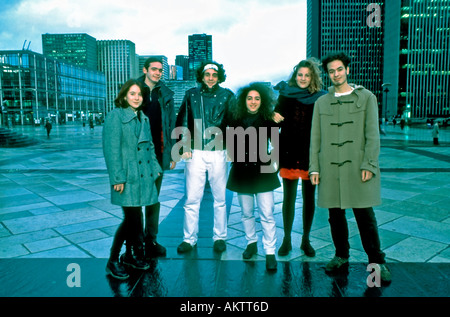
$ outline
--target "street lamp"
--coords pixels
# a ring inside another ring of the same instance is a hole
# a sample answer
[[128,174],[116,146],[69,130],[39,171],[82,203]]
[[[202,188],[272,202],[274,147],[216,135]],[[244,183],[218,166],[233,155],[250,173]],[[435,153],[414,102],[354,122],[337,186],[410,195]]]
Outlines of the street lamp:
[[383,92],[387,93],[386,94],[386,96],[384,105],[383,109],[384,108],[382,112],[383,112],[383,119],[386,125],[387,117],[388,94],[389,90],[388,87],[391,86],[391,83],[384,83],[382,84]]

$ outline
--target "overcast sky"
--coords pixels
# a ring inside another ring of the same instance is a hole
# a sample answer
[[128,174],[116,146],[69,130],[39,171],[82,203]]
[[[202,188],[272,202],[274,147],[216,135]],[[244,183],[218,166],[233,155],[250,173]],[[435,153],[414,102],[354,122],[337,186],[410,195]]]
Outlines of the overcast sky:
[[42,45],[41,34],[46,33],[87,33],[98,40],[123,39],[130,40],[136,44],[136,53],[140,55],[166,55],[170,65],[175,64],[175,55],[188,55],[188,34],[205,33],[213,36],[213,58],[224,65],[227,75],[227,81],[222,85],[234,90],[252,81],[270,81],[274,84],[280,80],[286,80],[296,63],[306,57],[306,0],[135,0],[0,0],[0,50],[22,49],[24,40],[31,41],[30,50],[42,53]]

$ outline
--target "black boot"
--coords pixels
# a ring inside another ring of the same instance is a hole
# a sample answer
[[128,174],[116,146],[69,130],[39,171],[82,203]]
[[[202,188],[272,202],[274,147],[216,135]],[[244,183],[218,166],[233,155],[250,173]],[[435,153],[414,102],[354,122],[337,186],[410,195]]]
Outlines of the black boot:
[[149,264],[145,263],[143,259],[144,259],[144,251],[142,246],[136,247],[138,246],[128,246],[128,244],[126,244],[126,253],[121,256],[121,259],[123,263],[124,264],[135,269],[142,270],[146,270],[150,267]]
[[247,260],[251,258],[252,258],[253,255],[257,253],[257,243],[255,242],[247,245],[246,249],[243,253],[243,259]]
[[107,263],[106,268],[106,272],[116,279],[124,280],[128,278],[129,276],[122,264],[119,262],[118,258],[116,259],[112,259],[110,258]]
[[283,242],[279,250],[278,251],[278,255],[281,256],[285,256],[289,254],[289,253],[292,249],[291,238],[284,237]]

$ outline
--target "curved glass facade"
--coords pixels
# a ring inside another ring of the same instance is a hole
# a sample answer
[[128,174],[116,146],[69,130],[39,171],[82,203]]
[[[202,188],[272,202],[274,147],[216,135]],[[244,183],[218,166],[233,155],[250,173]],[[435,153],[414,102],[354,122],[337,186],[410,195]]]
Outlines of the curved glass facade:
[[67,121],[73,121],[86,120],[88,116],[92,116],[96,119],[101,119],[105,112],[106,98],[106,81],[104,73],[79,67],[49,58],[41,54],[26,50],[20,51],[0,51],[0,101],[3,107],[2,120],[2,125],[30,125],[40,123],[45,118],[51,118],[54,123],[63,123]]

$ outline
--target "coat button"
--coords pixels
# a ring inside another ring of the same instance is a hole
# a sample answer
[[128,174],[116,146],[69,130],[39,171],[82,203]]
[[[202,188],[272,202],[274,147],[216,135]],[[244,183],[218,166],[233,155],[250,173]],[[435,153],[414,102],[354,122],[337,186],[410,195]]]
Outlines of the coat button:
[[138,151],[140,151],[140,148],[138,146]]
[[139,165],[140,164],[143,162],[139,161]]
[[145,175],[141,174],[141,178],[143,178],[143,176]]

